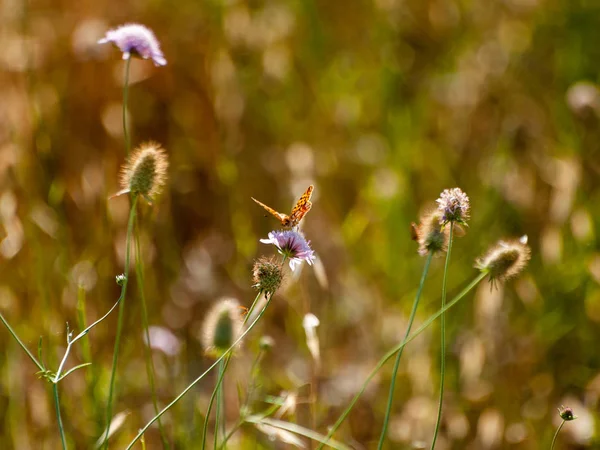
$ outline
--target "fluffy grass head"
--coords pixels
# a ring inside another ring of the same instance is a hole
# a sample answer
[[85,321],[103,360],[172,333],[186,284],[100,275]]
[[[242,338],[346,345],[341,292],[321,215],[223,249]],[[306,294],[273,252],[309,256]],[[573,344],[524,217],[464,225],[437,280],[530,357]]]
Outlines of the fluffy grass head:
[[449,235],[449,229],[442,226],[442,212],[438,210],[434,210],[421,216],[420,224],[416,228],[416,240],[419,245],[419,254],[424,256],[430,253],[434,254],[444,252],[447,250]]
[[230,298],[224,298],[217,302],[208,313],[204,322],[202,330],[203,346],[206,354],[215,357],[219,357],[225,353],[241,335],[243,326],[242,309],[237,300]]
[[160,145],[154,142],[149,142],[142,145],[134,151],[122,169],[121,176],[121,185],[123,189],[118,193],[120,194],[128,192],[135,195],[141,195],[150,203],[161,191],[166,182],[168,163],[167,157]]
[[531,251],[527,243],[527,237],[525,236],[518,240],[506,241],[500,241],[487,251],[488,252],[476,261],[476,266],[479,270],[487,272],[492,283],[499,281],[504,281],[516,277],[519,273],[523,271],[531,257]]

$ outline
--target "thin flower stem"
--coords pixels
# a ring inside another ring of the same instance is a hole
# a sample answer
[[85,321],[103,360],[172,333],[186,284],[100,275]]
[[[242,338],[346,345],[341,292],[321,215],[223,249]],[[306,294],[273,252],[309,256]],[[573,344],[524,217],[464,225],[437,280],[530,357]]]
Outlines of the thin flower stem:
[[20,339],[16,333],[5,319],[1,313],[0,315],[0,320],[4,325],[15,340],[19,345],[25,352],[32,361],[38,368],[41,372],[46,371],[44,367],[34,356]]
[[[440,350],[440,389],[438,410],[435,429],[433,439],[432,438],[431,450],[434,450],[441,422],[443,404],[445,373],[446,345],[446,324],[445,313],[442,313],[440,320],[441,337]],[[446,302],[448,270],[452,247],[453,239],[454,222],[450,222],[450,227],[447,252],[444,270],[442,288],[442,296],[441,305],[443,310]]]
[[129,156],[131,145],[130,137],[128,128],[127,119],[127,111],[129,92],[129,81],[130,65],[132,57],[130,55],[126,60],[124,72],[123,99],[123,106],[122,117],[124,137],[125,142],[126,156]]
[[63,450],[66,450],[67,448],[66,440],[64,430],[60,409],[60,405],[58,391],[58,386],[56,383],[52,383],[55,404],[55,408],[57,417],[58,424],[61,440]]
[[136,216],[138,195],[133,196],[129,218],[126,240],[126,250],[124,278],[121,291],[121,295],[119,301],[119,310],[117,327],[113,357],[113,361],[109,389],[106,420],[106,432],[104,437],[103,448],[108,448],[108,441],[112,416],[113,397],[116,374],[116,370],[118,359],[118,354],[123,323],[125,299],[129,276],[131,239]]
[[204,372],[189,385],[170,403],[166,406],[141,429],[133,440],[129,444],[125,450],[130,450],[152,424],[178,402],[182,398],[201,380],[214,368],[219,364],[219,362],[226,358],[230,353],[254,327],[262,317],[267,309],[272,299],[272,295],[269,295],[266,303],[256,318],[232,345],[229,349],[225,352]]
[[[151,391],[151,396],[155,414],[159,412],[155,380],[154,368],[152,356],[152,350],[149,332],[148,310],[145,296],[144,283],[144,270],[139,237],[139,229],[134,236],[136,256],[136,274],[137,282],[142,308],[142,321],[146,342],[144,346],[144,350],[147,374]],[[164,449],[169,449],[169,446],[165,431],[161,420],[158,420],[158,427]]]
[[550,449],[551,450],[553,450],[555,446],[556,441],[559,434],[566,421],[563,419],[561,423],[557,429],[554,435]]
[[216,450],[218,446],[219,433],[222,429],[222,424],[224,419],[223,386],[223,381],[225,374],[226,368],[225,363],[228,359],[219,362],[218,373],[218,378],[217,385],[212,395],[216,394],[216,407],[215,416],[216,418],[215,423],[214,440],[213,438],[214,449]]
[[[219,363],[219,375],[214,389],[211,395],[207,409],[207,411],[203,428],[202,449],[204,449],[206,445],[207,434],[208,430],[208,422],[210,417],[210,413],[218,390],[222,382],[229,363],[231,356],[231,352],[223,361],[224,363],[222,367]],[[253,312],[258,302],[262,295],[262,292],[259,292],[255,298],[244,319],[243,324],[245,326],[249,318]],[[216,441],[217,435],[215,432],[215,443]]]
[[488,271],[482,271],[477,277],[443,308],[428,318],[412,335],[390,350],[383,356],[369,375],[358,392],[354,397],[335,424],[331,428],[325,440],[319,446],[317,450],[321,449],[334,434],[344,421],[360,397],[364,392],[368,384],[377,373],[392,357],[420,334],[427,328],[439,317],[457,303],[481,281],[487,276]]
[[[396,379],[399,368],[400,362],[403,352],[403,348],[401,348],[397,354],[391,378],[390,390],[389,391],[387,407],[378,446],[378,450],[381,450],[386,439],[393,401]],[[413,304],[409,319],[408,326],[404,338],[406,340],[410,333],[420,299],[433,255],[433,253],[429,252],[425,263],[420,282]]]

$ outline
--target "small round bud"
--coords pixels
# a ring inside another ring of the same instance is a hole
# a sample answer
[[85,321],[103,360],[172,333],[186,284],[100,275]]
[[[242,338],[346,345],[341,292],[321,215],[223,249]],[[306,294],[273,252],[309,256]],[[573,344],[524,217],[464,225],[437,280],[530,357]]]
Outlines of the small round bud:
[[275,293],[282,283],[283,277],[283,273],[281,265],[272,257],[261,257],[254,263],[253,270],[253,287],[266,294],[271,294]]
[[231,347],[241,334],[243,321],[241,314],[241,308],[236,299],[226,298],[218,301],[208,313],[203,325],[203,344],[206,353],[215,357],[219,357],[225,353]]
[[459,188],[445,189],[436,201],[438,204],[438,209],[442,214],[441,222],[444,224],[451,222],[456,222],[466,225],[466,221],[469,219],[470,207],[469,197]]
[[490,280],[493,284],[496,280],[505,281],[518,275],[524,269],[531,257],[531,252],[526,239],[522,237],[520,240],[512,241],[500,241],[485,254],[476,261],[476,268],[489,274]]
[[142,145],[132,154],[127,163],[123,166],[121,176],[121,185],[123,189],[120,193],[129,192],[135,195],[142,195],[150,204],[154,197],[158,195],[166,181],[166,172],[168,167],[168,163],[166,155],[160,145],[154,142],[149,142]]
[[274,347],[275,343],[274,339],[270,336],[266,335],[260,338],[259,347],[261,351],[268,351]]
[[419,226],[415,227],[416,239],[419,244],[419,255],[424,256],[431,252],[432,253],[445,252],[447,248],[449,236],[449,228],[442,226],[442,213],[438,210],[434,210],[422,216]]
[[122,286],[125,282],[127,278],[125,274],[121,274],[116,276],[116,281],[117,285]]
[[559,414],[562,419],[566,421],[571,421],[576,419],[578,417],[573,414],[573,410],[569,407],[561,406],[561,408],[558,408]]

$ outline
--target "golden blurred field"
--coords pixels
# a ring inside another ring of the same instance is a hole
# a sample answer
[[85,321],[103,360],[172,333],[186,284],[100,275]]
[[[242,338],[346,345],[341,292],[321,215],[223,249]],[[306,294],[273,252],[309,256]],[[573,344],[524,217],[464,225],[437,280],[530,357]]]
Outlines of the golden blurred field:
[[[310,183],[314,184],[313,207],[302,228],[319,258],[316,267],[307,266],[276,295],[265,316],[233,360],[226,379],[226,416],[231,427],[239,417],[238,385],[245,389],[261,335],[270,335],[276,344],[262,362],[256,381],[262,395],[298,394],[297,409],[282,416],[326,434],[381,356],[402,339],[424,262],[410,236],[410,224],[447,188],[460,186],[471,198],[472,216],[465,236],[455,240],[449,275],[449,299],[476,275],[474,260],[499,239],[528,235],[533,257],[524,275],[494,290],[485,282],[447,314],[448,348],[444,418],[437,449],[548,449],[559,420],[557,406],[570,405],[580,418],[564,425],[556,449],[600,448],[597,424],[600,389],[600,241],[600,93],[599,82],[600,3],[592,0],[319,0],[243,0],[96,2],[5,0],[0,9],[0,311],[35,355],[41,335],[44,362],[56,369],[66,349],[66,329],[81,331],[77,307],[84,299],[88,324],[103,315],[120,296],[115,276],[123,272],[129,199],[108,197],[119,190],[119,170],[125,159],[121,118],[124,63],[118,48],[96,44],[108,29],[127,22],[144,23],[156,33],[168,63],[164,68],[137,58],[130,65],[129,116],[133,146],[152,140],[162,143],[169,156],[168,184],[152,207],[141,201],[139,222],[150,324],[158,339],[153,352],[159,403],[164,407],[211,363],[201,347],[201,324],[210,306],[221,297],[233,297],[248,307],[255,296],[250,275],[254,259],[275,251],[258,241],[278,225],[250,197],[286,212]],[[36,377],[37,369],[3,327],[0,331],[0,449],[61,449],[50,383]],[[115,312],[85,337],[71,352],[69,368],[91,359],[92,364],[59,384],[62,415],[70,449],[91,449],[103,430],[117,316]],[[437,322],[405,349],[386,449],[429,448],[437,407],[439,367],[439,327]],[[110,449],[123,449],[154,414],[146,375],[138,284],[133,270],[125,308],[125,330],[119,356],[115,411],[126,419],[111,441]],[[391,362],[372,382],[335,439],[359,449],[376,448],[389,389]],[[172,449],[199,449],[205,410],[216,379],[213,372],[163,418]],[[444,257],[433,261],[417,316],[417,325],[439,309]],[[289,448],[281,439],[271,440],[257,428],[246,424],[230,442],[229,448]],[[312,362],[301,320],[309,312],[319,317],[320,368]],[[155,426],[145,435],[146,449],[163,448]],[[312,407],[303,402],[309,382],[318,391]]]

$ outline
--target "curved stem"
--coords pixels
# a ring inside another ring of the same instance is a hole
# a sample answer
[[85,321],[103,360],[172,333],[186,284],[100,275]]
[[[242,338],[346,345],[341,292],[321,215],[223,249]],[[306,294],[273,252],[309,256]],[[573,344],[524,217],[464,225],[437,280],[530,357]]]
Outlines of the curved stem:
[[60,409],[59,397],[58,392],[58,386],[56,383],[52,383],[55,404],[55,408],[56,412],[60,435],[63,450],[66,450],[67,448],[66,440],[62,420]]
[[119,300],[119,311],[112,366],[107,407],[106,424],[106,432],[104,438],[103,447],[105,450],[108,446],[108,439],[110,430],[110,426],[112,418],[113,394],[116,375],[116,370],[118,359],[118,354],[123,324],[124,310],[126,292],[129,279],[130,257],[130,246],[133,227],[135,221],[138,196],[133,196],[129,219],[126,240],[126,251],[124,279],[121,291],[121,296]]
[[20,339],[16,333],[5,319],[1,313],[0,315],[0,320],[8,330],[11,335],[32,361],[38,368],[41,372],[45,371],[44,366],[37,360]]
[[129,156],[130,150],[131,145],[129,132],[127,122],[127,111],[129,92],[129,81],[130,65],[132,57],[130,55],[126,60],[124,72],[123,99],[123,104],[122,117],[124,137],[125,142],[126,156]]
[[[440,329],[441,338],[440,351],[440,389],[438,410],[434,434],[431,446],[431,450],[434,450],[441,422],[443,404],[445,373],[446,340],[446,331],[445,326],[446,322],[445,317],[445,313],[442,313],[440,321]],[[444,308],[446,300],[447,290],[447,282],[449,263],[451,254],[453,238],[454,222],[450,222],[449,238],[443,277],[441,306]]]
[[[387,407],[378,446],[378,450],[381,450],[385,441],[390,418],[393,401],[396,379],[403,351],[402,347],[397,354],[391,377],[390,389],[389,391]],[[418,289],[415,297],[410,315],[407,329],[404,337],[405,341],[409,336],[423,289],[433,255],[430,251],[427,257]]]
[[380,360],[364,382],[360,390],[353,398],[349,405],[337,421],[331,428],[325,440],[319,446],[317,450],[321,449],[334,434],[344,421],[360,397],[364,392],[369,382],[385,364],[391,358],[426,329],[439,317],[457,303],[481,281],[487,275],[487,271],[482,271],[477,277],[443,308],[431,316],[409,337],[386,353]]
[[[137,282],[142,308],[142,324],[144,331],[146,342],[144,349],[146,369],[151,391],[151,396],[155,414],[159,412],[155,381],[154,368],[152,356],[152,351],[149,330],[148,312],[145,295],[144,284],[144,270],[141,252],[139,233],[138,229],[134,236],[136,255],[136,272]],[[169,446],[165,431],[161,420],[158,420],[158,427],[164,449],[169,449]]]
[[566,421],[563,419],[561,423],[557,429],[554,435],[550,449],[551,450],[553,450],[558,436],[560,432]]
[[271,301],[272,295],[267,298],[267,302],[256,318],[232,345],[229,349],[225,352],[204,372],[189,385],[170,403],[166,406],[141,429],[133,440],[129,444],[125,450],[130,450],[152,424],[157,420],[180,400],[202,379],[214,368],[233,351],[238,344],[253,328],[263,316]]

